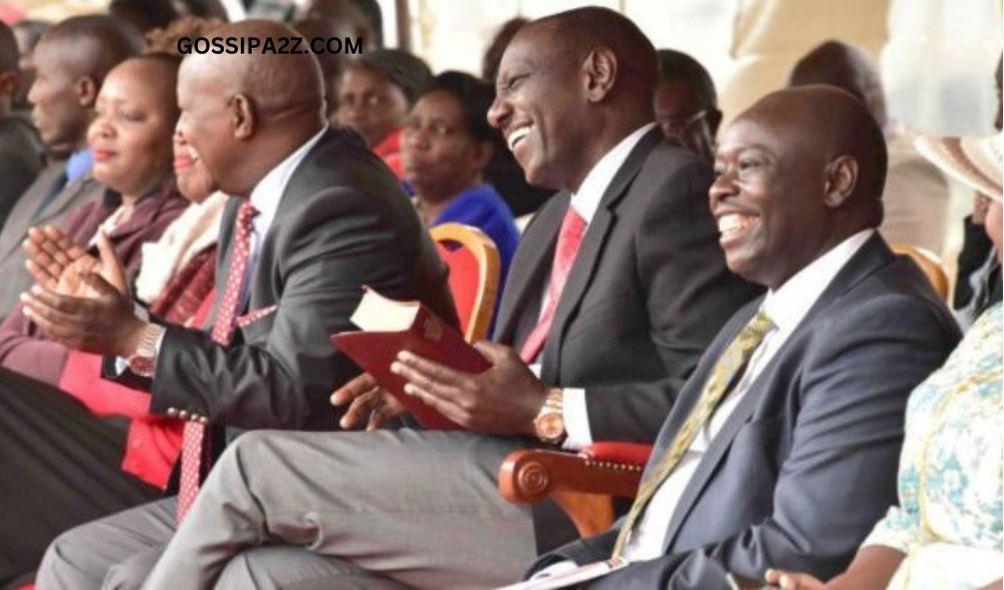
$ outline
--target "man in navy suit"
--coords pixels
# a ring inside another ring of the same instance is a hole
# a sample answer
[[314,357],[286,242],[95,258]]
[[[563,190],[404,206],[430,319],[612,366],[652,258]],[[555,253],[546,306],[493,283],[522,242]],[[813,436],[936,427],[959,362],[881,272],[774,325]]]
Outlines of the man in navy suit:
[[588,584],[589,589],[729,588],[729,581],[756,584],[770,565],[807,572],[825,579],[844,569],[874,522],[896,501],[895,482],[906,402],[910,391],[944,360],[960,337],[944,304],[911,259],[895,256],[875,229],[881,222],[886,153],[881,131],[862,103],[844,91],[818,85],[778,92],[764,98],[732,122],[718,150],[710,202],[730,270],[770,290],[735,314],[708,348],[663,426],[631,512],[605,533],[567,545],[540,558],[531,570],[539,576],[618,555],[630,565]]

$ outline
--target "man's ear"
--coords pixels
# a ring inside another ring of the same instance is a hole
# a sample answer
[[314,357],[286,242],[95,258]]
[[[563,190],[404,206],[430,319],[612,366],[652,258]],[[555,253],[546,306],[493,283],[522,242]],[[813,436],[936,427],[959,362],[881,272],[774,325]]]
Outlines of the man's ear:
[[230,118],[235,138],[243,140],[248,139],[254,135],[257,125],[257,116],[253,104],[247,96],[242,94],[238,94],[232,97],[229,105],[230,111]]
[[18,75],[11,71],[5,71],[0,74],[0,97],[13,97],[17,89],[18,83]]
[[601,46],[590,51],[583,63],[582,67],[586,80],[586,90],[588,99],[594,103],[602,101],[609,93],[615,84],[619,70],[617,58],[613,51],[606,47]]
[[827,166],[825,171],[824,194],[823,204],[831,208],[838,208],[850,199],[857,184],[859,171],[858,161],[851,156],[846,155],[836,157]]
[[90,76],[81,76],[75,83],[74,87],[77,97],[77,101],[80,106],[86,108],[92,108],[95,103],[99,89],[98,83]]

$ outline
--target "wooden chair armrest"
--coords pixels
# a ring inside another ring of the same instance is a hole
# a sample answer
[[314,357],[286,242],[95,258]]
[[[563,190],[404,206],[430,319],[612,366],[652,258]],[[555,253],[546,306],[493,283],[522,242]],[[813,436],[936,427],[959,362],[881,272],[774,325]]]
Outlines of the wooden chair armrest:
[[577,454],[559,451],[530,449],[524,449],[508,454],[499,472],[499,490],[507,500],[522,504],[534,504],[558,491],[579,492],[629,498],[636,494],[643,467],[639,465],[598,460]]

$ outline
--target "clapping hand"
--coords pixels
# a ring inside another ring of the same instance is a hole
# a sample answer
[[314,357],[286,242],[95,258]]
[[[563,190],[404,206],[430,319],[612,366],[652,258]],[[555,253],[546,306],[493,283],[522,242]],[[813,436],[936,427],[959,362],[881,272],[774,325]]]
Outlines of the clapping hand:
[[123,295],[129,293],[124,269],[104,231],[99,233],[97,242],[100,258],[96,258],[74,243],[60,230],[51,225],[44,228],[31,228],[23,245],[28,257],[26,268],[38,284],[57,294],[78,297],[96,297],[97,293],[82,278],[88,274],[96,273]]
[[135,315],[124,271],[106,235],[99,233],[98,240],[99,259],[88,254],[53,226],[42,229],[33,228],[23,246],[29,257],[26,267],[38,283],[21,295],[24,314],[52,339],[77,350],[126,357],[134,352],[146,323]]

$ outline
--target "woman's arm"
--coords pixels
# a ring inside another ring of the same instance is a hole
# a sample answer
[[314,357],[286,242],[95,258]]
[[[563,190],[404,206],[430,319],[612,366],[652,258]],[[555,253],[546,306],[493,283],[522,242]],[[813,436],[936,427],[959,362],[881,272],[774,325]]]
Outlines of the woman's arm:
[[[860,550],[846,571],[824,584],[808,574],[772,569],[767,571],[765,578],[767,582],[784,590],[885,590],[904,557],[903,553],[893,548],[881,545],[870,545]],[[984,590],[994,590],[990,587]]]

